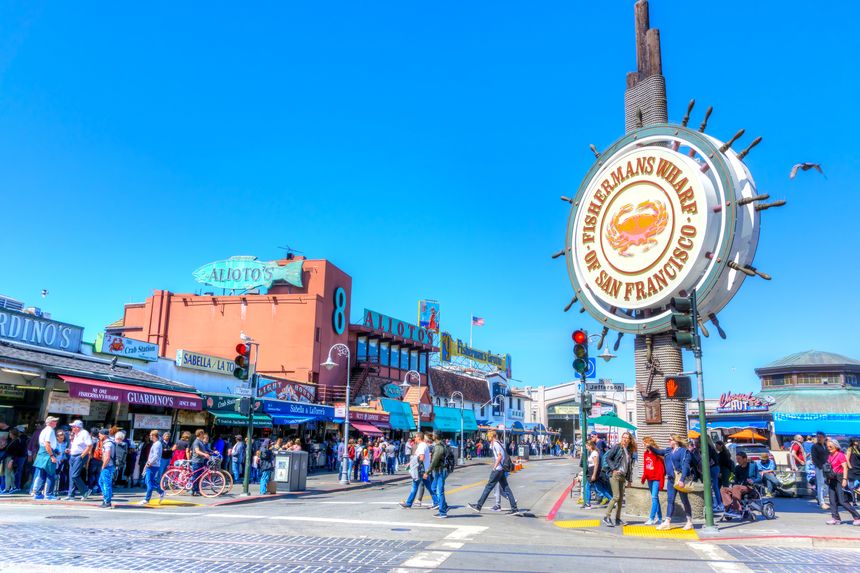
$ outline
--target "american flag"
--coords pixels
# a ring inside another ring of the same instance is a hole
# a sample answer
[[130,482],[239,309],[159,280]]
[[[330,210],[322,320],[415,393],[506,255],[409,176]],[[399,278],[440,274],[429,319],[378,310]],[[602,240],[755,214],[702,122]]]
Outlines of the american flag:
[[472,316],[472,326],[484,326],[485,322],[483,317]]

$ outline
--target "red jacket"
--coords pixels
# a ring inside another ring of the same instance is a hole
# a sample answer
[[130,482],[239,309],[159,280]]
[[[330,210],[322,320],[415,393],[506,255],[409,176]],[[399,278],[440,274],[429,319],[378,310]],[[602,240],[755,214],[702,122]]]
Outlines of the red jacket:
[[643,485],[648,480],[659,481],[660,483],[659,489],[664,490],[663,480],[665,473],[665,465],[662,457],[655,454],[648,449],[645,449],[643,458],[644,460],[644,467],[642,481]]

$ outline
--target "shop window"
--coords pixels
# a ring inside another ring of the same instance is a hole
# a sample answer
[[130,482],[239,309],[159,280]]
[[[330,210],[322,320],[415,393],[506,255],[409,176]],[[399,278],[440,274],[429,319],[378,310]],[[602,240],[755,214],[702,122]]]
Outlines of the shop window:
[[381,365],[386,366],[390,366],[389,356],[390,348],[390,344],[387,342],[380,342],[380,354],[379,361]]
[[401,350],[400,357],[400,368],[403,370],[409,370],[410,366],[409,365],[409,358],[410,354],[408,350],[404,348]]
[[379,345],[378,340],[374,339],[369,339],[368,343],[368,347],[367,356],[369,362],[375,362],[379,363]]
[[401,349],[399,345],[392,344],[390,348],[390,366],[393,368],[400,368],[400,359]]
[[368,345],[368,341],[367,337],[363,336],[358,336],[357,341],[356,347],[357,359],[359,361],[367,361]]
[[418,371],[422,374],[426,374],[427,370],[427,353],[421,353],[419,357],[419,364]]
[[419,370],[419,352],[416,350],[411,350],[410,355],[409,368],[415,370]]

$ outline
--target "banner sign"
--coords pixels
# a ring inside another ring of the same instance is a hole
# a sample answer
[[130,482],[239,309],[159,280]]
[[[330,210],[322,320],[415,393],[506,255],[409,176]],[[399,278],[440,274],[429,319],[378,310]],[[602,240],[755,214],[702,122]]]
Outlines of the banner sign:
[[[377,423],[385,425],[389,423],[390,416],[389,413],[376,411],[371,412],[350,408],[349,412],[350,420],[353,421],[363,421],[371,423]],[[342,418],[345,414],[345,407],[343,403],[336,403],[334,411],[336,417]]]
[[719,404],[715,411],[719,413],[752,412],[768,412],[770,404],[761,398],[754,396],[752,392],[745,394],[736,394],[729,392],[721,394]]
[[81,416],[88,416],[90,413],[90,401],[85,399],[70,398],[68,394],[59,394],[52,392],[49,399],[48,412],[52,413],[67,414]]
[[113,335],[106,333],[99,333],[96,337],[94,348],[98,352],[149,361],[158,361],[159,346],[155,344]]
[[240,396],[215,395],[203,394],[202,398],[204,409],[207,411],[236,411],[236,403],[240,400]]
[[303,262],[299,260],[282,265],[277,261],[262,262],[255,257],[238,256],[204,265],[193,272],[193,276],[197,282],[219,288],[230,290],[247,290],[259,287],[269,288],[274,281],[284,281],[294,286],[303,287],[302,278]]
[[264,412],[278,416],[303,417],[313,417],[317,419],[332,420],[335,416],[335,407],[313,404],[284,401],[263,400]]
[[22,400],[25,396],[25,390],[18,388],[14,386],[6,385],[0,385],[0,398],[17,399]]
[[184,396],[160,393],[156,390],[146,389],[138,387],[124,387],[126,385],[104,386],[66,380],[69,388],[70,397],[125,404],[134,404],[192,410],[198,411],[202,409],[202,402],[199,397],[190,395]]
[[493,354],[489,351],[482,351],[474,349],[458,339],[455,341],[449,333],[442,333],[440,340],[440,359],[445,362],[449,362],[456,357],[462,357],[474,361],[490,365],[509,375],[508,363],[510,355]]
[[160,430],[168,430],[171,428],[172,416],[145,414],[133,414],[133,426],[137,429],[151,430],[155,429]]
[[426,329],[431,332],[438,333],[439,329],[440,307],[438,302],[430,300],[419,300],[419,326]]
[[7,339],[33,345],[76,353],[80,351],[83,331],[82,327],[72,325],[34,316],[30,314],[0,308],[0,338]]
[[235,363],[231,360],[219,357],[189,351],[181,349],[177,351],[175,363],[177,367],[185,368],[232,376],[235,368]]
[[294,402],[313,403],[316,398],[316,386],[287,380],[266,378],[261,376],[258,379],[257,397]]
[[427,329],[389,317],[368,309],[364,309],[363,326],[369,328],[416,342],[420,344],[434,345],[434,334]]

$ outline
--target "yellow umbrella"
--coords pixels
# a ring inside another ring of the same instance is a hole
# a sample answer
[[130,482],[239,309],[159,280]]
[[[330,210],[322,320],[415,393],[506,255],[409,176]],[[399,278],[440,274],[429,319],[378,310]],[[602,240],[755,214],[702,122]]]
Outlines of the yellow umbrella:
[[746,429],[736,433],[729,436],[729,438],[736,439],[752,440],[761,441],[767,441],[767,438],[757,433],[750,429]]
[[690,430],[688,433],[688,438],[692,439],[696,439],[700,437],[700,433],[698,431],[694,430]]

